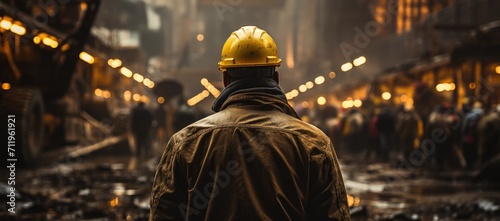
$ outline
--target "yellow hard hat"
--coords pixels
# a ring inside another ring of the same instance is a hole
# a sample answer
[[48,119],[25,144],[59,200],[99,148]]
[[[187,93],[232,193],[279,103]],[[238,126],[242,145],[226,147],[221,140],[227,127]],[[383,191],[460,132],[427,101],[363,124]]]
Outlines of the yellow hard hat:
[[278,50],[275,42],[267,32],[255,26],[244,26],[232,33],[223,46],[221,56],[221,60],[218,64],[218,68],[223,71],[228,68],[245,67],[272,66],[280,66],[281,60],[278,56]]

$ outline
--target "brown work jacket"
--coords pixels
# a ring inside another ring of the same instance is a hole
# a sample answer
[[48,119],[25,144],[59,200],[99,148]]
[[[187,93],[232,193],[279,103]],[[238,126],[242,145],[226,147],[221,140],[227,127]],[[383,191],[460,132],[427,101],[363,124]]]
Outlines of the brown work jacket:
[[349,220],[349,210],[344,185],[335,152],[330,139],[317,128],[300,120],[294,110],[283,100],[274,96],[261,93],[252,92],[232,95],[224,103],[220,111],[188,126],[174,135],[169,141],[158,166],[151,196],[150,220],[208,220],[219,221],[232,220],[239,221],[252,220]]

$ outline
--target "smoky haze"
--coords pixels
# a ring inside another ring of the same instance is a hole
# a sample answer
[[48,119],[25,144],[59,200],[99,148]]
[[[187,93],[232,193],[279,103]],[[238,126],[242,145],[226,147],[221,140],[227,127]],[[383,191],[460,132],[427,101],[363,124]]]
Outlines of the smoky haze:
[[[313,80],[318,76],[326,76],[332,71],[337,73],[335,81],[328,81],[319,89],[304,95],[310,97],[368,82],[389,70],[401,71],[421,58],[428,58],[431,62],[433,56],[442,52],[456,40],[468,36],[468,32],[435,31],[429,28],[440,20],[445,22],[454,20],[457,15],[462,15],[462,23],[470,22],[470,11],[472,6],[467,4],[458,9],[448,9],[448,3],[431,1],[417,4],[413,9],[397,0],[358,0],[354,1],[334,0],[314,0],[310,1],[290,0],[260,0],[256,1],[242,0],[176,0],[168,1],[154,0],[143,1],[121,0],[104,2],[92,33],[111,45],[115,52],[157,81],[164,79],[176,79],[185,85],[186,97],[191,97],[201,92],[203,88],[198,81],[205,77],[218,88],[222,89],[221,77],[217,67],[222,46],[231,32],[244,25],[255,25],[267,31],[276,41],[282,62],[279,70],[282,74],[281,85],[285,92],[297,89],[300,85]],[[367,63],[343,73],[341,66],[347,62],[352,62],[360,56],[365,56]],[[435,11],[435,17],[429,16],[430,11]],[[420,27],[416,31],[413,27]]]
[[320,75],[324,75],[339,68],[339,65],[362,54],[363,48],[359,47],[346,57],[340,46],[342,42],[355,46],[356,26],[364,31],[364,25],[374,20],[372,12],[375,1],[333,1],[321,0],[309,1],[289,0],[253,1],[239,0],[161,1],[139,1],[122,0],[118,1],[104,1],[92,32],[111,45],[115,51],[137,47],[142,49],[138,57],[131,56],[123,59],[146,67],[154,79],[173,78],[180,80],[185,85],[187,97],[198,93],[201,88],[198,82],[194,83],[193,79],[207,78],[212,81],[220,88],[220,76],[216,67],[222,46],[231,32],[245,25],[255,25],[267,31],[276,41],[282,61],[280,69],[282,76],[282,88],[286,91],[297,87],[303,82],[309,81]]

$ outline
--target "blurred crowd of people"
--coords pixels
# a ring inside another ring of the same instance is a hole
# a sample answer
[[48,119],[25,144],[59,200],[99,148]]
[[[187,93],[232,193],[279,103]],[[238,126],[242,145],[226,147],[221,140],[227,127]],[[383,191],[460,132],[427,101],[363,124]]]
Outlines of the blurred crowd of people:
[[[489,108],[483,106],[478,100],[470,99],[458,108],[446,102],[436,106],[427,113],[423,114],[408,106],[378,106],[368,105],[357,108],[342,109],[332,106],[316,106],[312,108],[295,108],[302,119],[316,126],[325,132],[333,140],[336,150],[342,153],[338,156],[348,155],[354,159],[371,162],[396,163],[403,160],[416,166],[427,166],[440,169],[451,169],[455,168],[478,169],[496,156],[500,154],[500,104]],[[207,115],[188,107],[182,100],[174,104],[159,105],[155,107],[146,107],[140,103],[132,112],[132,132],[135,136],[136,153],[140,155],[150,155],[152,146],[164,146],[171,135],[186,126]]]
[[346,154],[356,160],[391,163],[403,160],[415,166],[426,166],[439,169],[450,169],[457,168],[478,169],[500,153],[500,104],[487,109],[479,102],[471,99],[459,108],[446,103],[435,106],[428,114],[419,114],[414,108],[402,106],[397,107],[383,106],[368,108],[352,108],[344,110],[331,106],[317,106],[312,109],[304,109],[299,112],[303,119],[317,126],[330,136],[337,150],[344,153],[338,156]]

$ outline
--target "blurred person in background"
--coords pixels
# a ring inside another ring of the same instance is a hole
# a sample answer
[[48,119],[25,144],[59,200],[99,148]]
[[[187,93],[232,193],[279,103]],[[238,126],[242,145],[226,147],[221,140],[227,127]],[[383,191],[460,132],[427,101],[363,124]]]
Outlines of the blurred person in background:
[[487,114],[480,120],[477,127],[479,136],[478,137],[478,160],[481,166],[497,156],[500,152],[500,103]]
[[404,110],[397,115],[396,127],[397,135],[398,133],[399,150],[402,151],[404,158],[408,160],[412,151],[418,149],[420,143],[420,139],[423,134],[423,124],[421,119],[414,109],[410,108],[404,108]]
[[351,108],[347,117],[345,121],[345,125],[343,133],[345,137],[346,141],[346,145],[348,148],[349,152],[353,158],[359,158],[358,154],[364,150],[364,145],[365,137],[363,136],[364,128],[365,118],[360,110],[356,108]]
[[368,130],[368,138],[369,136],[365,158],[369,161],[373,159],[373,155],[375,155],[376,160],[380,160],[381,158],[380,142],[379,137],[380,135],[377,126],[378,116],[380,112],[380,109],[376,108],[375,107],[369,115]]
[[473,106],[472,110],[468,111],[463,120],[461,135],[461,143],[464,154],[467,164],[467,168],[471,169],[476,168],[479,158],[479,153],[478,146],[479,140],[478,125],[480,121],[483,116],[484,112],[482,108],[482,104],[479,102],[475,102]]
[[431,139],[435,145],[435,151],[432,158],[434,159],[434,165],[439,169],[445,169],[449,168],[451,160],[454,155],[452,134],[453,132],[451,126],[453,122],[449,115],[450,111],[450,105],[445,103],[440,105],[436,106],[429,116],[425,131],[425,137]]
[[381,154],[381,158],[383,162],[388,162],[392,151],[393,151],[394,138],[395,132],[395,115],[392,110],[388,107],[384,107],[378,116],[377,123],[377,129],[379,133],[380,149]]
[[153,121],[153,117],[150,111],[145,107],[145,103],[141,101],[142,102],[138,102],[137,106],[132,109],[131,114],[131,130],[133,134],[135,142],[136,152],[137,155],[142,158],[149,156],[149,151],[151,147],[150,138],[150,134],[152,126]]

